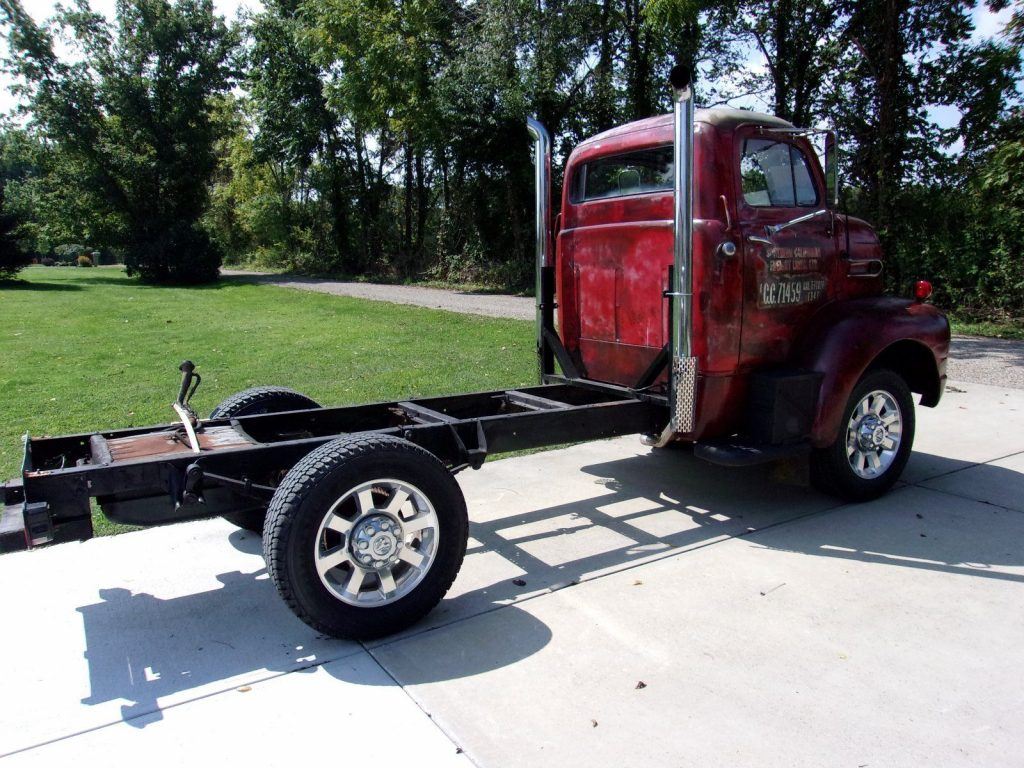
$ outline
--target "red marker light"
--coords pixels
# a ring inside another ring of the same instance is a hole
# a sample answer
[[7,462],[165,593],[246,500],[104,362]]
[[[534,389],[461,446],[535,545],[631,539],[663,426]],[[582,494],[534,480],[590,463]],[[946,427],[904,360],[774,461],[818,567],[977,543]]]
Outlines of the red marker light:
[[914,292],[915,297],[918,301],[922,302],[928,299],[932,294],[932,286],[930,282],[926,280],[920,280],[915,283]]

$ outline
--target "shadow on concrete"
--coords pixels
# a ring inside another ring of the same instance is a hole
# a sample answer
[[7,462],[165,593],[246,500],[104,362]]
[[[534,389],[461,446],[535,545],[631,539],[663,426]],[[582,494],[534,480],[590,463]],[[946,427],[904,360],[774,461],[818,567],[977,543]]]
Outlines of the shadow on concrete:
[[[1024,517],[1021,513],[935,491],[909,505],[914,486],[899,488],[885,500],[866,505],[843,505],[808,488],[772,482],[767,469],[729,470],[708,465],[681,451],[663,451],[582,467],[594,482],[594,495],[572,502],[471,523],[472,544],[460,580],[471,588],[444,602],[420,625],[380,645],[499,609],[505,619],[501,636],[483,636],[473,646],[445,649],[446,656],[420,665],[406,685],[466,677],[514,664],[546,647],[552,632],[545,624],[509,603],[733,537],[753,535],[752,543],[774,549],[1024,583],[1024,575],[993,570],[994,566],[1024,566]],[[248,673],[266,671],[265,677],[318,665],[360,650],[360,646],[315,636],[287,612],[262,568],[254,573],[230,572],[218,576],[222,588],[165,600],[120,589],[101,590],[99,603],[79,607],[84,620],[91,689],[86,705],[121,699],[133,702],[121,708],[124,718],[141,727],[158,717],[160,697]],[[986,482],[1024,489],[1024,474],[986,464]],[[915,457],[939,473],[960,471],[965,463],[921,454]],[[229,539],[240,551],[259,553],[259,537],[237,530]],[[304,644],[280,640],[286,637],[304,637],[321,649],[314,658],[306,658]],[[341,663],[326,668],[351,684],[380,684],[376,681],[349,679]],[[1000,525],[990,525],[982,514],[1002,515]],[[523,575],[506,578],[509,569]]]
[[[120,588],[99,590],[99,602],[78,607],[83,619],[90,692],[81,702],[90,705],[122,700],[121,717],[127,724],[140,729],[162,719],[160,700],[172,695],[218,683],[240,677],[252,682],[328,664],[362,650],[358,644],[329,639],[304,626],[287,611],[263,568],[251,573],[236,571],[217,575],[221,588],[165,599]],[[517,644],[462,659],[464,674],[470,675],[511,664],[535,653],[552,639],[550,631],[542,622],[515,608],[519,623],[515,630]],[[257,553],[261,550],[259,537],[239,530],[228,536],[232,545],[244,552]],[[353,665],[342,664],[346,683],[380,685],[380,678],[353,678]],[[296,644],[295,637],[308,639]]]
[[1000,356],[1007,357],[1014,365],[1024,365],[1024,341],[1009,339],[1002,339],[982,337],[963,337],[959,336],[951,339],[951,354],[956,359],[972,360]]

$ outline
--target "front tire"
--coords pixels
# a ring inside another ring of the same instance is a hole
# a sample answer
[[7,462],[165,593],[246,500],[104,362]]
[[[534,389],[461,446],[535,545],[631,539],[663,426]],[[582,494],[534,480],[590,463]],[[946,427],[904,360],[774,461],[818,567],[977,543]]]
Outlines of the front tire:
[[892,487],[902,474],[911,453],[915,430],[915,415],[912,395],[903,378],[889,369],[876,369],[866,373],[855,386],[845,407],[838,435],[832,445],[814,451],[811,456],[811,481],[819,490],[852,501],[862,502],[880,497]]
[[269,574],[283,599],[300,619],[320,632],[341,638],[364,640],[400,631],[424,617],[446,594],[462,565],[468,534],[468,522],[464,497],[454,477],[434,455],[409,442],[393,436],[363,435],[343,438],[319,447],[294,466],[279,487],[270,505],[262,541]]

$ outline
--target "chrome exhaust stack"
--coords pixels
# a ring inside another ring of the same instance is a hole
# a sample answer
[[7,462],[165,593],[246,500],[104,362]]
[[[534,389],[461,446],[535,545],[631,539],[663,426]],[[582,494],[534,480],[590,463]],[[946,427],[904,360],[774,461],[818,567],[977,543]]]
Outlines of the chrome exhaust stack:
[[693,242],[693,161],[694,107],[691,70],[683,65],[676,65],[670,72],[674,109],[674,229],[672,282],[668,295],[671,299],[671,318],[670,421],[660,442],[667,443],[675,433],[692,433],[695,427],[695,403],[697,376],[697,359],[693,354],[693,285],[692,264]]
[[532,118],[527,118],[527,128],[534,140],[535,192],[535,262],[536,342],[541,381],[546,374],[554,372],[550,351],[546,348],[544,334],[546,326],[553,326],[553,297],[544,277],[546,271],[553,267],[551,256],[551,218],[550,214],[551,198],[550,172],[551,166],[551,137],[542,123]]

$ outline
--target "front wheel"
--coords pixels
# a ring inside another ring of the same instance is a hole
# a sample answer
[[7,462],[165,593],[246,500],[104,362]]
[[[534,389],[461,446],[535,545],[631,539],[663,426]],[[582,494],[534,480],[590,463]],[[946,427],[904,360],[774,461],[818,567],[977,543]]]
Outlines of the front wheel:
[[328,442],[305,457],[285,476],[270,505],[263,537],[264,554],[270,575],[283,599],[298,617],[316,630],[336,637],[362,640],[394,633],[418,621],[442,599],[460,570],[466,548],[468,525],[464,496],[453,476],[435,456],[410,442],[392,436],[364,435]]
[[912,450],[915,428],[915,412],[911,393],[902,377],[890,370],[880,369],[867,372],[855,386],[847,403],[837,438],[831,446],[814,451],[811,456],[811,481],[819,490],[853,501],[866,501],[879,497],[890,489],[900,477]]

